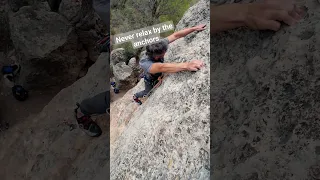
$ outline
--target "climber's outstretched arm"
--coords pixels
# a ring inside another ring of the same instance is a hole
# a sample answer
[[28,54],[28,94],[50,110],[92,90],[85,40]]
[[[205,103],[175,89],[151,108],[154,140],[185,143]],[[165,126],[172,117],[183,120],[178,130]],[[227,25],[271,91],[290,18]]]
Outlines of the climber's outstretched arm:
[[189,62],[179,63],[153,63],[150,68],[149,71],[149,73],[153,74],[158,73],[174,73],[182,71],[196,71],[203,67],[204,65],[204,63],[202,61],[198,60],[193,60]]
[[195,31],[200,31],[204,30],[206,25],[202,25],[204,24],[196,26],[190,28],[186,28],[182,30],[176,32],[167,37],[169,41],[169,43],[170,43],[180,38],[184,37],[189,34]]
[[304,11],[296,6],[293,2],[293,0],[264,0],[266,1],[246,4],[231,4],[216,6],[213,4],[211,4],[210,13],[210,18],[211,22],[210,26],[210,32],[213,33],[224,31],[244,26],[248,27],[255,30],[270,30],[279,31],[281,24],[280,22],[284,22],[288,25],[293,25],[303,17]]

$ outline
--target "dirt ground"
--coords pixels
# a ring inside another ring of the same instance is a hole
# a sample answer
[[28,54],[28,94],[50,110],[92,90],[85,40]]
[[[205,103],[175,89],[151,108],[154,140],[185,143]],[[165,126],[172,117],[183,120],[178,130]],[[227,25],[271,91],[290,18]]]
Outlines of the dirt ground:
[[[25,101],[21,102],[15,99],[13,96],[10,88],[4,85],[2,76],[0,82],[1,83],[0,88],[0,100],[1,104],[0,115],[0,123],[8,122],[10,127],[14,126],[20,122],[24,122],[28,117],[37,115],[50,101],[60,90],[58,89],[52,89],[45,91],[29,91],[29,98]],[[117,94],[114,93],[111,88],[111,103],[123,97],[127,90],[122,90]]]
[[39,113],[50,101],[59,91],[58,89],[54,89],[46,91],[47,92],[31,91],[29,93],[29,98],[25,101],[21,102],[15,99],[12,94],[11,89],[11,88],[2,86],[0,89],[0,99],[1,103],[0,116],[1,123],[5,122],[9,122],[9,126],[14,126],[20,122],[23,122],[27,117],[35,115]]

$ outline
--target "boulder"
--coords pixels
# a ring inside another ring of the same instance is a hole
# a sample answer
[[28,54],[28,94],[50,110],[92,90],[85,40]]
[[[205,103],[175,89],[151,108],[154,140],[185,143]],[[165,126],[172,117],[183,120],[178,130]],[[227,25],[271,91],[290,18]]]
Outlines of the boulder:
[[129,61],[128,66],[130,66],[134,72],[135,76],[135,77],[139,78],[139,76],[143,71],[140,67],[139,62],[137,62],[136,58],[131,58]]
[[8,0],[9,8],[10,6],[11,11],[16,12],[22,7],[25,6],[31,5],[30,2],[30,0]]
[[8,4],[11,10],[11,11],[15,12],[19,11],[20,8],[26,6],[39,6],[39,5],[43,8],[44,8],[49,11],[50,11],[50,8],[48,3],[47,0],[8,0]]
[[135,68],[140,65],[138,63],[137,65],[136,58],[131,58],[129,61],[128,66],[130,66],[131,68]]
[[125,49],[123,48],[119,48],[114,50],[111,52],[110,62],[110,65],[114,65],[121,62],[126,62]]
[[[56,13],[34,8],[30,6],[21,7],[18,12],[10,15],[10,20],[11,38],[15,48],[22,58],[20,63],[22,67],[20,78],[19,80],[20,84],[24,84],[28,88],[44,88],[50,86],[55,86],[64,87],[75,81],[79,73],[86,61],[85,54],[78,52],[85,52],[81,49],[78,49],[78,38],[73,29],[69,25],[68,21],[60,15]],[[79,57],[77,54],[83,54]]]
[[59,14],[63,15],[67,20],[71,22],[74,21],[77,16],[81,11],[81,1],[71,0],[62,0],[60,6],[59,10]]
[[114,66],[113,67],[113,74],[115,78],[116,83],[118,88],[123,90],[125,89],[129,89],[135,86],[136,80],[135,74],[132,68],[124,63],[123,61],[122,63],[118,63]]

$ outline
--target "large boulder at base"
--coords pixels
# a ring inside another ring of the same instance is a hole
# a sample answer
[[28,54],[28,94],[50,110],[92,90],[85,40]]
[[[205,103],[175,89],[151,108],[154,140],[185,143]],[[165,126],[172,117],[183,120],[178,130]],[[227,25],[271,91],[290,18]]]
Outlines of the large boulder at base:
[[108,163],[109,159],[108,148],[109,144],[107,140],[109,137],[108,128],[109,120],[105,114],[94,118],[103,130],[103,134],[97,138],[93,138],[89,137],[78,128],[71,131],[68,124],[76,124],[74,117],[74,113],[75,103],[105,91],[107,80],[107,73],[108,67],[106,59],[109,55],[104,53],[98,59],[96,63],[90,67],[87,75],[74,83],[57,94],[38,116],[30,118],[26,117],[25,122],[12,127],[0,136],[0,164],[1,168],[0,175],[1,179],[8,180],[23,180],[27,179],[38,180],[60,180],[64,179],[73,180],[81,179],[86,180],[99,180],[104,179],[108,176],[109,168]]
[[257,180],[272,179],[319,179],[319,171],[320,123],[319,117],[320,103],[320,33],[320,4],[313,0],[298,1],[307,7],[307,17],[291,27],[285,26],[276,33],[269,31],[253,31],[245,29],[234,30],[214,35],[211,39],[211,115],[212,135],[211,145],[213,150],[211,156],[213,162],[211,167],[212,179],[253,179]]
[[[209,159],[210,145],[210,125],[209,121],[210,115],[210,92],[209,81],[210,75],[209,58],[210,28],[208,28],[201,32],[190,34],[192,37],[179,39],[171,44],[165,57],[165,60],[175,62],[182,62],[189,61],[193,59],[200,59],[204,61],[206,65],[203,69],[195,73],[189,72],[182,72],[174,74],[170,74],[145,102],[140,106],[133,104],[132,99],[127,97],[127,100],[122,100],[121,105],[126,112],[124,113],[127,117],[130,110],[129,118],[122,119],[121,110],[117,110],[117,114],[111,114],[111,124],[122,128],[121,122],[126,124],[123,130],[115,131],[116,136],[111,145],[111,161],[110,165],[111,179],[209,179],[210,165]],[[209,0],[201,0],[187,11],[177,26],[178,27],[189,27],[203,23],[210,27],[210,21]],[[143,90],[142,80],[138,85],[142,87],[131,92],[132,94],[138,90]],[[198,18],[191,18],[194,16]]]
[[126,65],[125,62],[124,62],[116,64],[113,68],[113,72],[116,83],[118,88],[121,89],[129,89],[136,85],[136,78],[135,74],[133,70],[130,66]]
[[75,81],[81,69],[84,65],[86,61],[86,53],[83,53],[83,49],[79,48],[79,43],[78,38],[73,29],[69,25],[68,21],[60,15],[56,13],[34,8],[30,6],[21,7],[18,12],[10,15],[10,20],[11,38],[16,49],[21,55],[22,59],[20,63],[22,66],[19,82],[29,88],[39,88],[51,86],[65,86]]

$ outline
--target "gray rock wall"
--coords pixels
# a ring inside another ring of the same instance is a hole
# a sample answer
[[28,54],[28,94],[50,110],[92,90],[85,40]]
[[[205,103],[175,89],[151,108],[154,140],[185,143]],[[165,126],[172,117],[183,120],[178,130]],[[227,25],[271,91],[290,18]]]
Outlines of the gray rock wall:
[[107,175],[109,167],[107,150],[109,145],[107,139],[110,137],[106,130],[109,119],[104,115],[98,117],[94,117],[102,128],[104,133],[98,138],[91,138],[79,129],[69,130],[69,124],[76,124],[74,117],[73,111],[75,107],[75,103],[104,91],[107,86],[107,64],[106,58],[108,58],[107,54],[102,53],[95,64],[91,66],[86,76],[77,81],[57,94],[46,107],[45,106],[41,113],[35,117],[26,117],[25,121],[9,129],[0,136],[0,165],[2,169],[0,173],[1,180],[42,180],[46,179],[51,180],[65,179],[72,180],[99,180],[104,179]]
[[[169,49],[165,57],[165,61],[170,62],[180,62],[189,61],[193,59],[201,59],[206,63],[206,67],[197,73],[183,72],[171,75],[166,78],[163,83],[146,101],[142,106],[139,106],[132,116],[119,138],[112,144],[111,159],[111,179],[143,179],[209,179],[209,104],[209,78],[210,74],[209,65],[209,28],[204,31],[192,34],[187,37],[180,39],[169,45]],[[187,11],[177,26],[177,28],[189,27],[204,23],[209,27],[209,0],[202,0]],[[127,101],[122,103],[133,103]],[[117,118],[110,121],[117,121]]]
[[308,13],[304,20],[291,27],[284,26],[282,30],[276,33],[265,31],[253,31],[241,29],[212,35],[211,40],[211,107],[212,139],[211,146],[213,150],[211,155],[212,161],[211,171],[213,179],[236,180],[267,180],[315,179],[319,178],[319,167],[320,125],[319,114],[320,104],[319,100],[320,94],[320,55],[320,30],[320,4],[313,0],[300,1],[308,7]]

